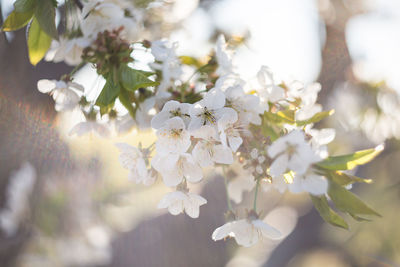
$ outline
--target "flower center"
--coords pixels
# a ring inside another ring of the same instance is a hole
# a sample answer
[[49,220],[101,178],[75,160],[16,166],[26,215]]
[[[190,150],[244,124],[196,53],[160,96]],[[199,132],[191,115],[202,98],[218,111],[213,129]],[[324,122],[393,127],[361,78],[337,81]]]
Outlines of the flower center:
[[183,116],[182,115],[180,108],[175,109],[177,110],[171,110],[170,113],[173,117],[178,116],[179,117]]
[[184,129],[171,129],[170,134],[171,137],[174,138],[178,138],[180,137],[183,130]]
[[206,125],[208,121],[211,124],[215,124],[216,120],[216,119],[213,114],[212,111],[208,110],[206,106],[204,109],[204,112],[202,114],[204,120],[204,124],[202,125]]

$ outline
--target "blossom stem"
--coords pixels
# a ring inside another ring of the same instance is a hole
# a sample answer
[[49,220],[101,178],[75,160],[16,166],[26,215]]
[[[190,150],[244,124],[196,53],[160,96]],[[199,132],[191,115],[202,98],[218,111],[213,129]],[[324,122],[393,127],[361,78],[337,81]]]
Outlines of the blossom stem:
[[225,166],[223,166],[224,182],[226,194],[226,197],[228,209],[229,210],[233,212],[233,210],[230,199],[228,190],[228,186],[226,170]]
[[83,61],[80,63],[75,67],[74,68],[70,73],[69,75],[72,76],[86,64],[86,63],[87,62]]
[[257,200],[259,185],[260,181],[261,180],[257,179],[255,190],[254,197],[253,209],[256,213],[257,205]]

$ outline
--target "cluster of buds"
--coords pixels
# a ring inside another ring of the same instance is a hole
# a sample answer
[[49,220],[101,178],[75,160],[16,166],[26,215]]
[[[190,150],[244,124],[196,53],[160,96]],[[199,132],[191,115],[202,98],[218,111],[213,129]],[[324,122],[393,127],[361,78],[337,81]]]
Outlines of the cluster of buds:
[[103,32],[99,32],[96,39],[91,46],[87,47],[83,50],[82,59],[86,62],[92,63],[96,65],[97,73],[101,75],[105,76],[109,73],[114,69],[118,69],[120,65],[128,63],[133,61],[131,54],[133,50],[128,42],[121,38],[120,35],[123,29],[122,25],[120,28],[110,31],[106,30]]

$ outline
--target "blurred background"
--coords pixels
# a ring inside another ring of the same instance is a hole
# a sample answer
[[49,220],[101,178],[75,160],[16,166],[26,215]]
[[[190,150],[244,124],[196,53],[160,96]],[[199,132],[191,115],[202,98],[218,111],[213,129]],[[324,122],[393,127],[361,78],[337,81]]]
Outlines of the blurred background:
[[[399,175],[400,141],[400,0],[178,0],[158,2],[166,6],[154,13],[149,28],[152,38],[167,36],[179,42],[178,55],[208,56],[219,33],[224,33],[228,40],[243,37],[244,41],[236,53],[236,63],[242,76],[251,78],[261,64],[267,65],[280,76],[294,78],[306,82],[319,81],[322,85],[319,101],[326,109],[334,108],[337,113],[317,127],[331,127],[337,130],[336,141],[330,145],[331,154],[344,153],[385,143],[385,150],[377,159],[356,171],[357,176],[372,178],[375,183],[368,185],[356,185],[352,190],[384,216],[371,222],[355,222],[350,219],[350,231],[335,228],[323,222],[311,204],[307,195],[278,194],[273,192],[263,195],[259,205],[287,237],[279,242],[265,242],[251,248],[239,248],[233,240],[214,242],[211,238],[212,230],[224,223],[225,196],[220,194],[224,186],[221,177],[210,177],[205,185],[196,189],[208,200],[208,204],[202,207],[200,219],[194,220],[185,215],[172,216],[156,208],[159,200],[168,190],[159,183],[149,188],[127,181],[127,172],[118,163],[118,151],[114,143],[123,141],[135,145],[139,142],[152,143],[152,132],[134,132],[107,140],[95,137],[69,138],[68,132],[72,125],[71,116],[57,115],[52,98],[37,91],[36,84],[39,79],[57,79],[72,69],[67,65],[42,62],[35,67],[29,65],[24,30],[0,36],[0,208],[2,217],[10,189],[21,190],[28,205],[16,218],[1,221],[3,230],[0,234],[0,266],[244,266],[297,267],[400,266],[400,180]],[[11,10],[13,0],[1,0],[3,20]],[[93,84],[90,73],[82,72],[79,77],[81,83]]]

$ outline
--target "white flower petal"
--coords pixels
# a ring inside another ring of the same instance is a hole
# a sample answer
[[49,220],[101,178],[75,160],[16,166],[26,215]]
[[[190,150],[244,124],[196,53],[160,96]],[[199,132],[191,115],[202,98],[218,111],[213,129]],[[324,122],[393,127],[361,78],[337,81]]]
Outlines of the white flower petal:
[[217,163],[224,164],[232,164],[233,162],[233,157],[232,150],[229,148],[225,147],[222,145],[215,145],[213,149],[213,151],[212,160]]
[[39,92],[44,93],[48,93],[55,89],[56,87],[56,82],[53,80],[41,79],[43,80],[39,80],[37,84],[37,89],[38,87]]
[[317,175],[311,174],[312,175],[307,175],[303,181],[302,180],[302,185],[303,189],[313,195],[323,195],[327,193],[328,187],[328,181],[325,177]]
[[262,235],[267,238],[275,240],[278,239],[282,238],[282,234],[278,230],[271,226],[259,219],[257,220],[252,221],[252,224],[261,231]]
[[282,154],[274,160],[269,169],[269,172],[272,177],[278,177],[282,175],[282,174],[286,172],[288,165],[288,155],[286,154]]

